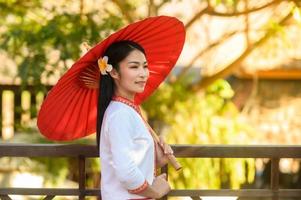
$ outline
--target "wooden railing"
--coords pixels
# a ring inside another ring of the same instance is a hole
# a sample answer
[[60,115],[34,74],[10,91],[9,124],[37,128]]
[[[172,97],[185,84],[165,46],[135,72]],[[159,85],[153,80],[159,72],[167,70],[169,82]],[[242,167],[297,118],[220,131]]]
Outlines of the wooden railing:
[[42,92],[44,96],[46,94],[48,90],[50,90],[52,86],[48,85],[49,86],[44,86],[44,89],[40,89],[36,87],[29,85],[23,87],[19,85],[6,85],[0,84],[0,136],[0,140],[2,136],[2,121],[3,119],[2,114],[3,106],[3,92],[5,91],[9,91],[13,93],[13,110],[10,112],[13,112],[13,127],[15,131],[17,130],[20,125],[21,121],[21,115],[26,112],[22,109],[21,103],[22,105],[22,92],[27,91],[29,92],[30,96],[30,117],[32,118],[36,118],[37,110],[37,104],[36,99],[38,92]]
[[[200,199],[200,196],[224,196],[251,197],[255,199],[268,198],[275,200],[289,197],[292,198],[301,199],[301,189],[279,189],[279,162],[281,158],[301,158],[301,146],[253,146],[209,145],[173,145],[172,147],[175,153],[176,157],[183,158],[271,158],[271,180],[269,189],[247,189],[233,190],[229,189],[213,190],[197,190],[172,190],[167,196],[163,198],[165,200],[173,196],[187,196],[194,200],[196,199]],[[10,200],[9,195],[40,195],[45,196],[44,199],[48,200],[52,199],[56,196],[77,196],[80,200],[85,199],[86,196],[99,196],[101,190],[93,188],[86,188],[85,180],[85,164],[86,158],[98,157],[96,146],[82,145],[74,145],[30,144],[0,144],[0,157],[77,157],[79,164],[79,183],[78,188],[73,189],[67,188],[54,189],[48,188],[0,188],[0,199],[5,200]],[[161,171],[168,173],[166,165]]]

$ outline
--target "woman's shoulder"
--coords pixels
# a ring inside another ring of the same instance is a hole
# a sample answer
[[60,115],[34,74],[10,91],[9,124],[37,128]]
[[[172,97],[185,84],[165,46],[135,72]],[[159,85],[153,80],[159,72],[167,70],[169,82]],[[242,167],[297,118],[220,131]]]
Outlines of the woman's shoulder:
[[125,104],[120,102],[115,101],[111,101],[109,105],[106,110],[106,114],[108,118],[112,118],[114,116],[125,117],[129,117],[133,115],[133,111],[132,108]]

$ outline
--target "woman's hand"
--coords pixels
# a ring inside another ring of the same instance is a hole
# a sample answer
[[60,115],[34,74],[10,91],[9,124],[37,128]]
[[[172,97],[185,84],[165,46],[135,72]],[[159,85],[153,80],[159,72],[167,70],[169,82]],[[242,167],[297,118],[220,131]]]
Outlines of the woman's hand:
[[167,194],[171,189],[169,184],[166,180],[166,174],[164,173],[156,177],[155,178],[152,185],[152,188],[156,191],[157,195],[155,198],[157,199],[161,198]]
[[159,199],[166,195],[171,189],[169,184],[166,179],[166,174],[164,173],[154,178],[152,185],[148,185],[148,187],[143,191],[137,194],[145,197],[156,198],[154,199]]
[[168,163],[168,156],[173,154],[173,151],[171,147],[165,142],[163,137],[161,136],[159,136],[159,142],[156,143],[156,164],[157,168],[161,168],[162,167]]

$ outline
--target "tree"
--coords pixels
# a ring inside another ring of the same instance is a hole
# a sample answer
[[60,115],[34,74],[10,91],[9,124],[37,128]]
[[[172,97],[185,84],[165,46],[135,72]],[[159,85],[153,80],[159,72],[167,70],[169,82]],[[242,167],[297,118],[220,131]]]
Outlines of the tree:
[[[171,0],[163,0],[159,1],[149,0],[138,1],[120,0],[107,1],[101,0],[95,1],[91,7],[91,2],[83,0],[76,3],[67,0],[61,5],[50,4],[46,1],[36,0],[25,2],[13,0],[9,1],[0,1],[2,31],[0,31],[0,48],[6,52],[8,56],[14,60],[18,67],[18,75],[24,83],[29,83],[37,85],[41,83],[41,77],[48,77],[54,74],[56,80],[70,65],[70,61],[78,58],[80,54],[80,44],[85,41],[95,44],[106,36],[112,30],[116,30],[124,24],[149,16],[165,14],[163,9],[171,4]],[[193,26],[199,25],[204,26],[201,22],[204,17],[210,19],[217,18],[234,19],[238,24],[244,22],[236,30],[226,31],[219,38],[201,42],[206,44],[199,47],[199,51],[187,63],[182,71],[173,81],[180,81],[183,77],[196,62],[202,59],[206,68],[211,67],[204,57],[209,55],[210,59],[220,47],[238,35],[244,34],[245,40],[245,46],[241,52],[227,64],[219,67],[210,74],[205,75],[200,81],[189,87],[195,91],[205,88],[216,80],[227,76],[233,72],[254,50],[261,47],[270,39],[276,36],[285,26],[292,25],[287,22],[291,19],[293,11],[298,10],[300,2],[291,0],[266,0],[260,4],[254,0],[240,0],[218,1],[199,1],[199,11],[194,13],[185,24],[186,29],[188,33],[193,31]],[[266,21],[259,26],[254,25],[254,20],[249,19],[255,14],[262,15],[269,12],[271,17],[264,17]],[[186,12],[180,10],[175,13],[184,16]],[[191,2],[178,0],[177,3],[188,4]],[[142,11],[137,7],[142,7],[146,5]],[[68,9],[72,6],[77,9]],[[210,30],[205,34],[210,35]]]
[[[285,1],[277,0],[269,0],[258,3],[258,1],[246,0],[239,0],[219,1],[208,0],[199,2],[200,11],[194,13],[186,23],[186,31],[189,32],[195,24],[202,25],[199,23],[203,17],[214,18],[236,18],[237,23],[241,23],[240,18],[244,18],[243,25],[239,29],[226,32],[213,42],[209,41],[205,47],[200,47],[200,51],[194,55],[174,81],[180,80],[189,70],[197,60],[209,54],[213,55],[216,54],[216,50],[230,39],[240,34],[243,34],[245,38],[245,47],[241,53],[228,64],[219,68],[209,75],[205,75],[202,79],[190,86],[190,89],[194,91],[202,90],[211,84],[216,80],[227,76],[237,69],[246,58],[255,50],[261,47],[269,40],[279,36],[279,32],[283,31],[284,27],[292,24],[287,22],[292,18],[294,12],[299,12],[300,5],[300,1],[293,1],[289,0]],[[160,14],[160,9],[171,2],[167,0],[156,1],[148,0],[149,9],[148,16]],[[250,16],[258,13],[264,18],[266,18],[265,23],[258,27],[254,27],[254,21],[250,20]],[[123,6],[128,5],[135,6],[130,4],[130,1],[123,1],[121,5],[119,0],[114,1],[122,13],[126,13],[129,6]],[[139,14],[133,14],[134,8],[131,11],[131,18],[126,18],[129,22],[133,21],[133,17]],[[272,13],[270,17],[263,17],[266,12]],[[255,34],[255,36],[251,38],[250,34]],[[203,66],[208,67],[206,61]],[[180,14],[184,15],[185,10]]]
[[58,6],[54,4],[49,6],[47,1],[36,0],[34,1],[0,1],[2,31],[0,33],[1,37],[0,42],[0,47],[16,64],[18,68],[18,72],[17,77],[19,77],[24,85],[29,84],[40,86],[42,82],[46,85],[52,78],[56,79],[70,67],[70,61],[78,58],[81,52],[80,43],[87,41],[90,43],[96,43],[108,34],[112,30],[119,28],[123,25],[121,18],[110,13],[106,13],[100,16],[99,13],[104,13],[104,10],[100,11],[95,10],[85,11],[83,1],[81,1],[77,11],[69,9],[72,4],[70,1],[65,1],[69,4]]

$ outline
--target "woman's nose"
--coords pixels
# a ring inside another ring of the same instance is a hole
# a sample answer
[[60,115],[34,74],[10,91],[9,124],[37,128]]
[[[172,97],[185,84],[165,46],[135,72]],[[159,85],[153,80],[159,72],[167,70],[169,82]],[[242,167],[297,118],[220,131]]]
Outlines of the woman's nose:
[[140,71],[140,76],[143,77],[147,77],[149,75],[149,71],[148,68],[142,67],[142,69]]

